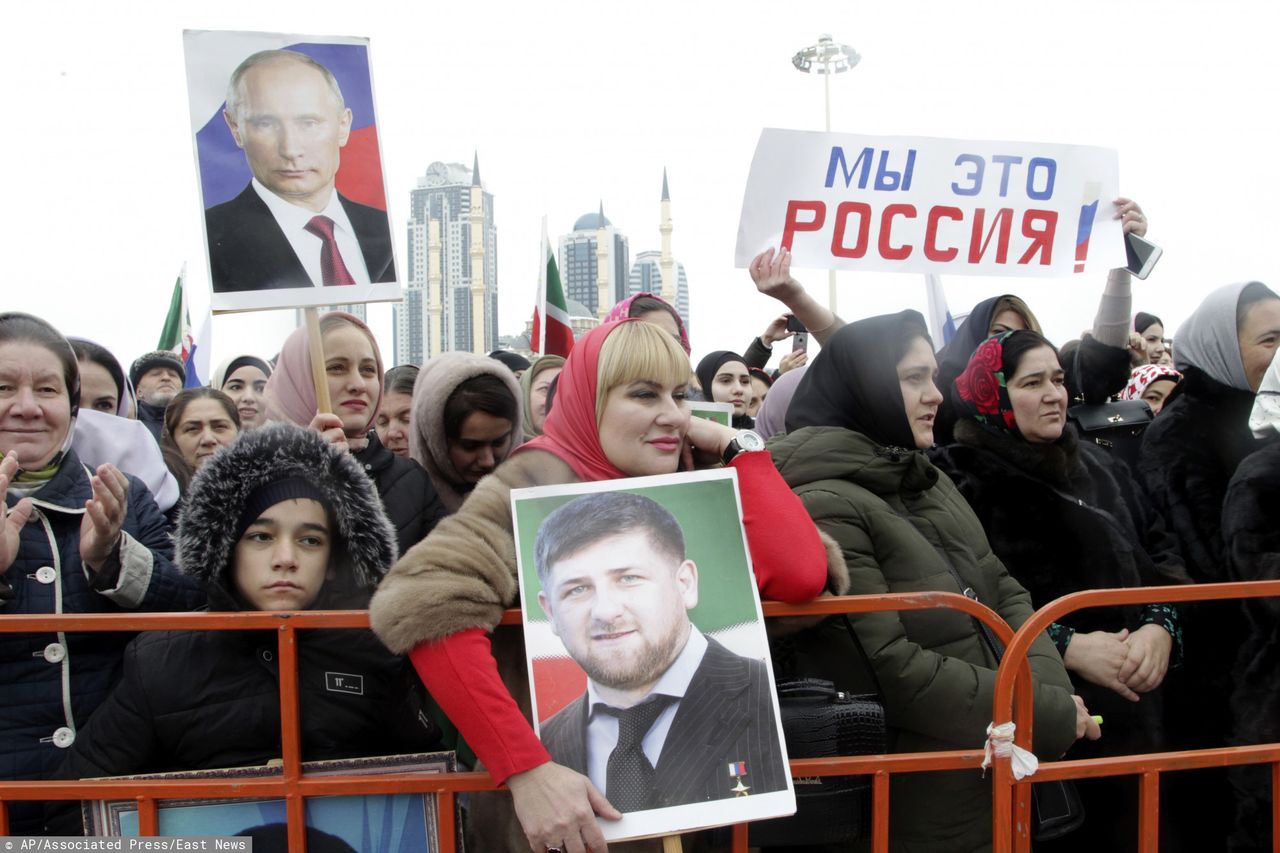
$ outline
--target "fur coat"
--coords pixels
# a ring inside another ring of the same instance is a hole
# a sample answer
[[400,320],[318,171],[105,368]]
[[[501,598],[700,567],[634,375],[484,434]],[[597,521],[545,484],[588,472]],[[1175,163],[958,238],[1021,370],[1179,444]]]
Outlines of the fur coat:
[[[1242,461],[1231,481],[1222,513],[1222,532],[1228,555],[1228,565],[1233,581],[1280,580],[1280,438],[1272,438],[1271,442]],[[1280,741],[1280,599],[1268,598],[1245,601],[1249,632],[1236,661],[1234,690],[1231,701],[1234,720],[1233,745],[1247,745]],[[1246,766],[1231,770],[1232,782],[1238,792],[1235,832],[1232,850],[1268,850],[1272,796],[1267,766]]]
[[[998,435],[969,419],[961,419],[954,430],[958,443],[932,451],[933,461],[950,477],[982,523],[993,550],[1014,577],[1028,590],[1037,609],[1066,594],[1091,589],[1190,583],[1179,554],[1159,515],[1151,509],[1124,463],[1089,442],[1079,441],[1071,425],[1054,444],[1034,444],[1011,435]],[[1114,754],[1157,750],[1162,747],[1159,694],[1145,696],[1136,705],[1109,690],[1074,677],[1075,688],[1090,709],[1108,719],[1107,736],[1095,746],[1081,741],[1076,751]],[[1146,619],[1139,606],[1116,608],[1087,608],[1066,616],[1061,623],[1079,632],[1137,630]]]
[[[1187,366],[1171,400],[1144,433],[1139,468],[1150,500],[1165,518],[1176,537],[1189,574],[1198,583],[1228,581],[1226,550],[1221,529],[1223,506],[1229,482],[1243,459],[1259,446],[1247,427],[1255,395],[1220,383],[1195,366]],[[1165,687],[1168,706],[1166,725],[1174,749],[1223,746],[1230,728],[1230,715],[1224,698],[1232,694],[1231,664],[1246,636],[1245,621],[1238,603],[1191,604],[1184,608],[1185,669]]]

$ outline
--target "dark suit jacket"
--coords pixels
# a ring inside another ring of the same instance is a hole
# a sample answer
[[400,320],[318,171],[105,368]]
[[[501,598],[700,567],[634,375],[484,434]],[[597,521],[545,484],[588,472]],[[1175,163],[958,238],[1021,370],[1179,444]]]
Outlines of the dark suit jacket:
[[[708,636],[708,648],[678,708],[657,763],[654,778],[658,807],[681,805],[734,797],[736,781],[728,772],[730,762],[745,762],[747,771],[742,780],[752,794],[784,790],[789,769],[783,761],[773,714],[770,683],[763,662],[735,655]],[[555,761],[581,773],[587,773],[586,728],[590,709],[586,693],[541,725],[541,739]]]
[[[250,183],[236,198],[208,209],[205,214],[213,289],[216,293],[314,286],[287,239],[269,210]],[[392,282],[396,280],[388,219],[385,212],[354,202],[339,195],[339,199],[355,231],[372,283]]]

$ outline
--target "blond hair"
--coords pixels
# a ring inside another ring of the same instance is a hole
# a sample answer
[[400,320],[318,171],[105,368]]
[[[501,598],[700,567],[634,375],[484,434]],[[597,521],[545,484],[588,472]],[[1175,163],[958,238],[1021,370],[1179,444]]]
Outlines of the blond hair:
[[654,325],[641,321],[623,322],[607,336],[601,347],[598,362],[596,401],[596,418],[598,427],[603,413],[607,396],[615,388],[639,380],[653,381],[665,385],[681,386],[687,383],[691,368],[687,354],[669,333]]

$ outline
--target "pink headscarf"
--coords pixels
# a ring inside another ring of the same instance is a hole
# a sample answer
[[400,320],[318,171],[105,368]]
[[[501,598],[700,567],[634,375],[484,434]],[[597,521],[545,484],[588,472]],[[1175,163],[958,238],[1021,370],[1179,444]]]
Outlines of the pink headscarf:
[[1139,400],[1153,382],[1163,379],[1172,379],[1175,383],[1181,380],[1182,374],[1170,365],[1156,364],[1139,365],[1132,370],[1130,379],[1124,390],[1118,395],[1121,400]]
[[[303,427],[308,426],[317,413],[318,407],[313,379],[307,327],[303,325],[291,333],[282,346],[277,363],[268,380],[264,391],[267,419],[277,421],[288,421]],[[349,437],[363,437],[372,425],[381,403],[384,371],[380,353],[370,328],[357,317],[345,312],[330,312],[321,317],[322,322],[331,317],[339,318],[362,331],[370,340],[377,365],[378,383],[378,397],[372,404],[368,421],[358,433],[348,433]]]
[[623,319],[616,322],[607,322],[597,327],[575,343],[558,378],[553,405],[544,422],[543,434],[520,446],[514,453],[535,449],[547,451],[561,459],[585,482],[622,478],[628,476],[610,462],[600,444],[597,422],[596,403],[600,351],[606,338],[624,322],[637,322],[632,319]]
[[633,303],[641,297],[648,297],[661,302],[669,308],[676,322],[680,335],[680,342],[687,355],[691,353],[691,348],[684,323],[675,309],[661,297],[652,293],[642,292],[629,297],[619,302],[611,309],[602,322],[605,324],[631,318],[630,310]]

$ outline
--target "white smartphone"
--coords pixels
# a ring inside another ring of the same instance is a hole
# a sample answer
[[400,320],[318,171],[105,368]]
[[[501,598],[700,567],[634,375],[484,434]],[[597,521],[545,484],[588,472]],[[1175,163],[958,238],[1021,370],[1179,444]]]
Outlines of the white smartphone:
[[1141,280],[1145,280],[1162,254],[1162,249],[1149,241],[1132,233],[1126,233],[1127,270]]

